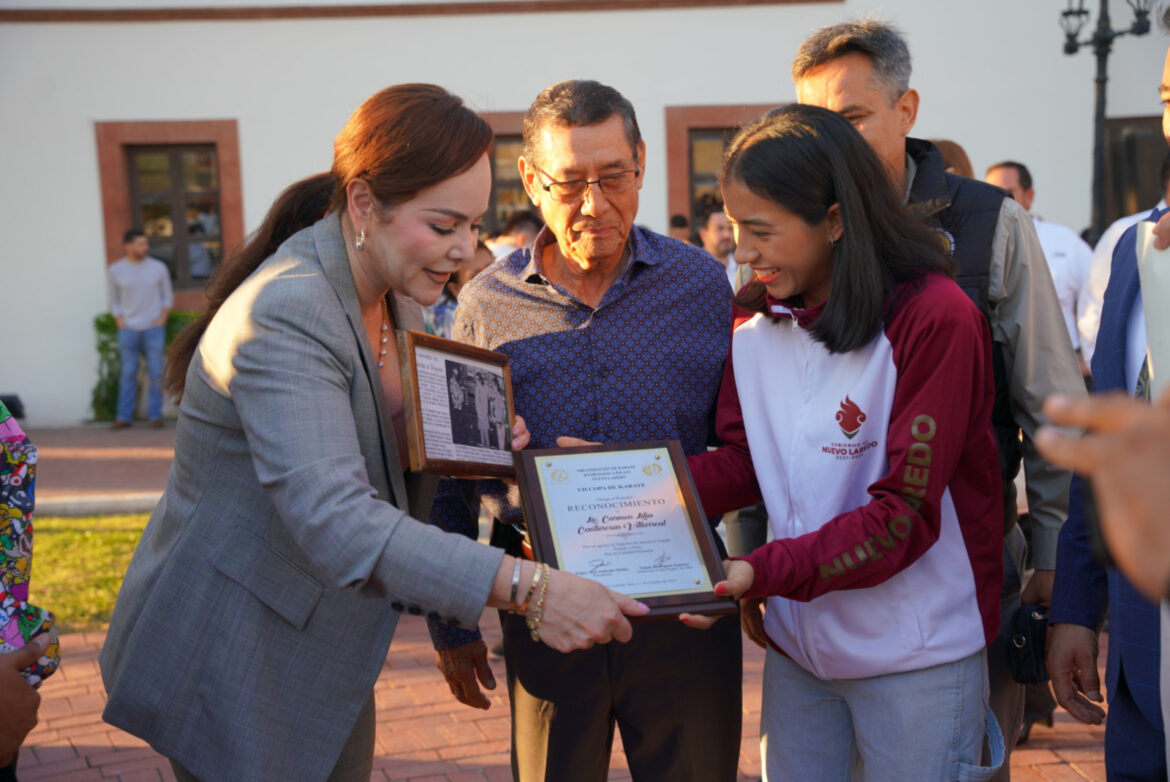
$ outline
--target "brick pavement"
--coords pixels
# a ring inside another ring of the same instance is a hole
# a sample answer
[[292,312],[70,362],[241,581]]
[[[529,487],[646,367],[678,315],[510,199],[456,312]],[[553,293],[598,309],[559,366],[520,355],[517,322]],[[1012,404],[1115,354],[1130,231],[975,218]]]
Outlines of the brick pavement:
[[[378,722],[373,780],[380,782],[502,782],[511,778],[508,762],[509,715],[506,696],[498,689],[487,712],[463,707],[454,701],[433,664],[433,654],[423,621],[405,615],[375,689]],[[101,722],[100,713],[105,700],[96,664],[103,633],[78,633],[62,638],[63,663],[58,673],[44,684],[39,724],[23,747],[19,764],[21,781],[52,780],[63,782],[156,782],[174,779],[166,762],[138,739]],[[1083,726],[1058,709],[1055,728],[1035,727],[1030,741],[1012,756],[1014,782],[1104,781],[1103,728]],[[755,780],[760,773],[758,728],[763,652],[749,643],[745,647],[744,682],[744,730],[739,768],[739,780]],[[610,780],[630,779],[618,738],[612,758]],[[488,643],[498,640],[498,622],[488,615],[483,625]],[[491,663],[501,689],[504,681],[503,663]]]
[[[373,780],[403,782],[494,782],[511,779],[508,761],[509,716],[506,697],[498,689],[487,712],[466,708],[454,701],[434,666],[429,638],[421,619],[405,615],[375,689],[377,708],[377,748]],[[63,782],[155,782],[174,779],[166,762],[141,741],[100,721],[105,696],[96,664],[103,633],[78,633],[62,637],[63,661],[60,671],[43,685],[40,721],[20,753],[20,780],[59,780]],[[29,431],[41,450],[37,498],[45,507],[106,507],[124,512],[129,497],[156,494],[164,487],[173,445],[173,429],[152,430],[141,427],[115,433],[101,427]],[[1103,728],[1083,726],[1058,709],[1054,728],[1035,727],[1030,741],[1012,756],[1014,782],[1104,781]],[[760,774],[758,731],[763,652],[745,642],[744,681],[744,731],[739,768],[741,780],[755,780]],[[630,779],[619,740],[615,741],[610,780]],[[482,626],[489,643],[499,638],[498,621],[488,616]],[[504,680],[503,663],[492,664],[501,688]]]

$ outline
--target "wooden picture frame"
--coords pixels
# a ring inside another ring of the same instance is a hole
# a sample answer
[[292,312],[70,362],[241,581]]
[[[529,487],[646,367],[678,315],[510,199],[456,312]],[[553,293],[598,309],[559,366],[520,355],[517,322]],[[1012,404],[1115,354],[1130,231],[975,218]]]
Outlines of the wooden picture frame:
[[397,334],[402,381],[410,465],[412,471],[464,477],[514,477],[511,441],[514,406],[509,365],[507,355],[420,332],[400,330]]
[[715,595],[713,585],[725,577],[710,523],[704,514],[678,440],[516,451],[516,477],[535,559],[597,581],[640,600],[652,608],[644,619],[670,619],[683,612],[714,615],[735,613],[735,600]]

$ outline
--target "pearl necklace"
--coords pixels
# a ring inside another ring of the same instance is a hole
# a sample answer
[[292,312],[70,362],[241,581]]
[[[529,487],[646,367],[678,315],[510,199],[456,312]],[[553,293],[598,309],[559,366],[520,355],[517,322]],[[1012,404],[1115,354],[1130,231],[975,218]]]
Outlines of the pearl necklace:
[[379,369],[383,368],[388,350],[387,346],[389,339],[387,332],[389,331],[389,318],[388,307],[384,296],[382,302],[382,312],[383,316],[381,325],[380,350],[376,364]]

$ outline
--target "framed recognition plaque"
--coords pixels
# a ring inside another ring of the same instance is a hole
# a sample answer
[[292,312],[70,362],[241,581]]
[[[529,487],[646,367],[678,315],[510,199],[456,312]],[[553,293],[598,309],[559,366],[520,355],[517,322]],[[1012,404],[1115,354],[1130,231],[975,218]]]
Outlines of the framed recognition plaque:
[[596,581],[650,605],[649,618],[673,617],[683,612],[710,614],[732,613],[736,610],[734,600],[714,595],[713,584],[725,578],[711,528],[699,502],[678,440],[639,443],[521,451],[516,453],[516,476],[536,560]]
[[398,331],[398,339],[410,463],[410,470],[468,477],[513,477],[512,445],[513,399],[507,355],[414,331]]

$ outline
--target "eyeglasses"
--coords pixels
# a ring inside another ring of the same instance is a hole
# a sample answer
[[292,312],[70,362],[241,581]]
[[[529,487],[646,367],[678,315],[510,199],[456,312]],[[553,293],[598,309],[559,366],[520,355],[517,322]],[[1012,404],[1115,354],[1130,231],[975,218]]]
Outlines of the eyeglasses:
[[603,193],[610,195],[620,194],[629,190],[635,186],[637,179],[640,174],[640,167],[628,170],[605,175],[593,180],[582,179],[558,182],[540,183],[542,188],[552,196],[554,200],[564,203],[570,203],[575,202],[582,198],[591,185],[597,184]]

